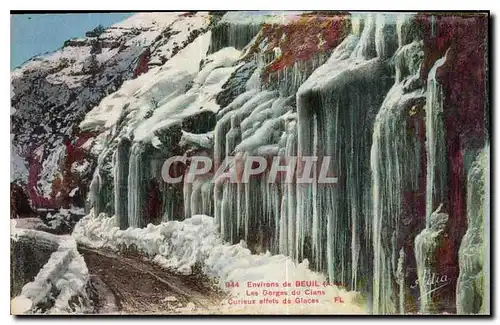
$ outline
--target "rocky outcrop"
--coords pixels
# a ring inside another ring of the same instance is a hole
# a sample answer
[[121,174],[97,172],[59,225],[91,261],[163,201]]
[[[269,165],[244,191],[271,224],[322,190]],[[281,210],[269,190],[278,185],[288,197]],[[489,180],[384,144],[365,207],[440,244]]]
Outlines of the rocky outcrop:
[[[78,175],[71,171],[71,165],[88,166],[88,170],[94,170],[96,162],[92,155],[88,154],[93,140],[92,136],[79,130],[78,124],[89,110],[100,102],[102,98],[118,89],[124,81],[147,71],[149,61],[155,60],[159,57],[169,58],[173,41],[179,50],[189,43],[190,34],[183,29],[187,29],[192,33],[209,25],[208,14],[197,14],[187,18],[179,13],[140,13],[99,33],[85,38],[68,40],[59,51],[43,56],[33,58],[11,73],[12,94],[11,103],[14,111],[11,117],[11,126],[13,154],[20,156],[30,168],[24,179],[18,179],[17,183],[24,187],[35,207],[55,208],[69,205],[82,206],[92,174]],[[76,199],[71,195],[75,190],[80,192]]]

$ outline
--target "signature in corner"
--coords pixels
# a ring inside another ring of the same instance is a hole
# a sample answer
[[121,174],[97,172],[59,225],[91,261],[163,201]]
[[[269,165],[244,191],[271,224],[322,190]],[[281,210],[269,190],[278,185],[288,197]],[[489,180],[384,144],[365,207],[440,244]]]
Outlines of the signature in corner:
[[[422,279],[424,285],[428,290],[420,294],[420,297],[431,294],[431,293],[436,291],[444,287],[450,283],[449,279],[450,280],[446,274],[440,274],[432,272],[425,270]],[[418,277],[410,286],[411,290],[419,287],[419,281]]]

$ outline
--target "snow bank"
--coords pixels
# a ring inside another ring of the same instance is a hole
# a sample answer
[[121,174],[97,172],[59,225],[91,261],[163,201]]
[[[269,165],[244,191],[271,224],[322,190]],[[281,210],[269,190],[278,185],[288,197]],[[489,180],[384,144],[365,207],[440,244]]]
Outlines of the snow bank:
[[[11,313],[16,314],[47,313],[51,314],[72,313],[76,311],[82,312],[86,310],[81,308],[85,303],[82,299],[85,295],[85,287],[89,277],[88,270],[83,258],[78,252],[75,240],[70,236],[59,236],[44,232],[30,229],[22,229],[17,227],[15,222],[11,223],[11,239],[15,240],[19,240],[23,238],[28,238],[33,240],[35,244],[51,245],[57,248],[48,261],[38,273],[32,282],[30,282],[23,286],[20,295],[12,299],[11,304]],[[42,310],[40,306],[48,301],[52,302],[52,307],[48,310]],[[77,304],[69,302],[75,297],[79,300]]]
[[[328,314],[349,313],[366,313],[359,299],[359,293],[346,291],[334,285],[320,287],[324,294],[313,296],[320,301],[315,304],[266,304],[248,305],[240,302],[249,298],[246,293],[248,281],[262,281],[282,284],[285,281],[317,281],[322,284],[327,281],[324,276],[309,269],[307,259],[298,264],[284,255],[272,255],[268,252],[260,255],[252,254],[243,241],[235,245],[223,243],[217,231],[213,218],[205,215],[196,215],[183,221],[168,221],[155,226],[151,224],[144,228],[130,228],[124,231],[115,226],[117,217],[109,217],[103,213],[96,217],[92,212],[76,225],[73,236],[78,242],[93,248],[105,248],[116,250],[133,246],[158,264],[173,271],[187,275],[191,274],[195,265],[201,265],[203,273],[218,280],[219,286],[228,291],[229,296],[221,308],[223,313],[275,313],[279,314],[296,313],[324,313]],[[296,287],[284,288],[280,286],[279,291],[287,291],[289,295]],[[238,287],[226,288],[226,282],[238,283]],[[341,297],[342,303],[334,302],[334,297]],[[303,293],[306,288],[299,288]],[[291,299],[296,297],[287,296]]]

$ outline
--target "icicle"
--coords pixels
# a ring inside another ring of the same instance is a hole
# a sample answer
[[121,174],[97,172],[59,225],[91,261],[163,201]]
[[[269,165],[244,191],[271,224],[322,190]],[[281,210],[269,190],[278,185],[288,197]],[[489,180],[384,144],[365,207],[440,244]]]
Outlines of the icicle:
[[[189,218],[193,215],[196,214],[192,210],[191,200],[193,195],[193,185],[192,183],[184,182],[183,189],[183,194],[184,214],[184,218]],[[196,207],[194,207],[195,209],[196,211]]]
[[129,140],[124,137],[118,144],[116,153],[115,170],[114,180],[115,204],[115,214],[117,217],[119,227],[123,230],[128,228],[128,187],[129,165],[130,148],[131,144]]
[[[421,301],[419,310],[424,313],[430,313],[439,311],[439,298],[433,291],[436,284],[428,283],[428,278],[439,271],[437,267],[438,255],[437,248],[444,239],[443,231],[448,221],[448,211],[440,212],[443,207],[449,208],[447,192],[447,155],[443,114],[443,91],[436,78],[437,70],[446,62],[447,51],[444,57],[436,61],[429,73],[427,84],[426,123],[427,178],[426,183],[426,227],[415,239],[415,253]],[[439,208],[435,209],[438,204]]]
[[184,194],[185,218],[190,218],[191,216],[199,214],[212,215],[213,211],[212,206],[213,194],[213,190],[211,180],[207,179],[200,178],[195,180],[193,184],[184,183]]
[[100,183],[99,168],[95,168],[97,169],[94,172],[92,182],[91,180],[89,195],[88,199],[89,203],[89,207],[94,209],[94,213],[95,215],[99,215],[103,210],[100,197],[100,191],[101,187]]
[[[370,14],[364,16],[363,29],[359,38],[353,35],[346,38],[333,52],[327,62],[315,70],[299,89],[297,96],[298,130],[298,156],[311,155],[317,156],[320,162],[325,155],[331,157],[329,173],[338,177],[339,183],[307,186],[297,184],[297,247],[299,260],[308,244],[305,235],[311,228],[316,238],[312,239],[313,261],[320,266],[325,265],[330,280],[345,283],[352,288],[357,288],[360,279],[365,279],[364,290],[368,290],[370,285],[365,282],[372,275],[367,271],[372,262],[372,256],[370,251],[371,213],[369,167],[370,148],[372,133],[372,117],[382,103],[380,98],[386,93],[391,85],[391,78],[384,70],[383,58],[390,56],[396,42],[384,20]],[[377,48],[383,57],[377,58]]]
[[396,276],[396,280],[399,286],[399,314],[405,314],[405,304],[406,298],[407,284],[405,280],[406,276],[406,265],[405,261],[406,257],[403,248],[399,252],[399,257],[397,263]]
[[[426,215],[429,217],[437,205],[447,200],[446,186],[447,176],[447,152],[446,148],[444,123],[443,118],[443,91],[436,78],[437,69],[445,63],[446,59],[446,55],[442,58],[437,60],[432,69],[430,70],[427,83],[428,85],[426,111],[426,132],[427,166]],[[425,225],[429,227],[429,219]]]
[[247,46],[250,42],[259,32],[261,28],[261,24],[257,23],[245,23],[241,24],[236,22],[220,21],[212,30],[210,46],[208,54],[214,53],[225,47],[233,47],[240,50]]
[[[283,227],[283,232],[280,234],[282,238],[282,247],[280,251],[295,258],[296,254],[294,242],[296,234],[296,227],[295,229],[296,221],[296,184],[294,183],[286,183],[283,199],[284,211],[281,215],[281,220]],[[297,154],[297,134],[295,126],[295,121],[288,131],[289,134],[287,138],[285,150],[285,157],[295,157]]]
[[[490,227],[490,222],[491,218],[490,213],[490,192],[491,194],[490,185],[490,148],[489,141],[486,141],[485,152],[485,165],[484,167],[486,171],[485,175],[484,208],[484,230],[483,235],[485,240],[491,238]],[[483,289],[484,294],[481,309],[481,313],[490,314],[491,299],[490,292],[491,288],[490,283],[491,283],[490,274],[490,245],[485,243],[484,248],[484,261],[483,270],[484,274]]]
[[[411,193],[413,198],[418,198],[416,194],[424,192],[424,186],[421,181],[424,171],[422,154],[424,146],[423,133],[423,106],[425,102],[425,94],[422,86],[418,84],[419,76],[419,69],[410,69],[409,66],[420,66],[423,48],[421,42],[414,42],[399,49],[395,56],[396,66],[396,76],[400,76],[388,93],[376,117],[372,139],[371,156],[373,220],[373,253],[374,257],[373,270],[373,313],[396,313],[398,308],[402,313],[403,308],[397,305],[396,289],[392,284],[398,281],[396,266],[399,253],[404,253],[403,243],[413,239],[423,226],[419,200],[415,199],[410,202],[404,202],[406,193]],[[409,75],[400,71],[411,71]]]
[[147,179],[147,169],[143,161],[144,157],[145,145],[139,142],[135,142],[132,146],[130,150],[128,182],[128,218],[130,227],[141,227],[145,224],[143,219],[146,195],[145,197],[145,187],[144,183]]
[[438,208],[427,218],[428,225],[415,239],[415,257],[417,265],[417,270],[420,295],[420,311],[425,314],[436,313],[438,308],[434,289],[443,284],[437,283],[433,283],[431,279],[434,274],[439,274],[437,267],[437,250],[444,236],[444,232],[448,222],[449,214],[441,212],[443,204],[440,204]]

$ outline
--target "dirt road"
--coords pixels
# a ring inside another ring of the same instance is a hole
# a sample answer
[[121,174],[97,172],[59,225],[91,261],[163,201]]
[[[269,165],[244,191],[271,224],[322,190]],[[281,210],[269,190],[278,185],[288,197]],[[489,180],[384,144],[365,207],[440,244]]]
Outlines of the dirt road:
[[90,249],[85,247],[79,247],[79,251],[83,255],[91,276],[89,294],[95,306],[94,313],[105,314],[125,313],[130,314],[198,314],[217,313],[217,309],[224,295],[205,277],[201,275],[194,275],[186,276],[169,273],[138,255],[129,254],[125,255],[119,255],[114,252]]

